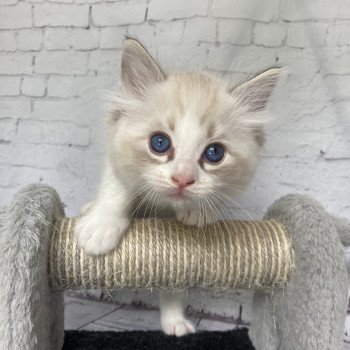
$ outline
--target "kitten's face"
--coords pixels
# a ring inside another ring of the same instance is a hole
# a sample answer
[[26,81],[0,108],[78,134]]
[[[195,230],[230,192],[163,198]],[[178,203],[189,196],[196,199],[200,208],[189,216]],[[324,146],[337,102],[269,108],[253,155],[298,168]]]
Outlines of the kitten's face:
[[[110,153],[114,167],[120,177],[134,190],[140,191],[139,195],[147,195],[149,200],[169,204],[174,207],[200,205],[207,207],[229,205],[230,198],[247,184],[255,170],[262,137],[262,127],[258,114],[265,106],[269,93],[258,89],[259,93],[254,105],[250,105],[253,95],[246,96],[252,88],[245,84],[233,90],[225,83],[207,75],[198,73],[184,73],[174,74],[166,77],[140,44],[132,40],[131,47],[124,47],[124,64],[122,73],[124,89],[123,95],[117,99],[118,105],[114,113],[112,124]],[[146,62],[144,68],[140,62],[140,57]],[[272,86],[270,74],[268,85]],[[258,84],[252,80],[254,87]],[[274,79],[278,78],[275,71]],[[264,101],[264,92],[267,96]]]

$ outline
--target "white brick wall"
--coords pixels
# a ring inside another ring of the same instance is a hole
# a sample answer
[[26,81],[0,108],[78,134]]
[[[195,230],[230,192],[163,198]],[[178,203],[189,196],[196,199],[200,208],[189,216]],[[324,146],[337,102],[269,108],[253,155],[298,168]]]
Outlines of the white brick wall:
[[[350,5],[348,0],[270,0],[263,3],[257,0],[126,0],[114,2],[110,0],[1,0],[0,5],[0,205],[7,204],[18,189],[31,182],[45,182],[56,188],[67,205],[67,214],[76,214],[79,207],[93,196],[101,169],[106,114],[103,104],[103,95],[116,87],[119,77],[120,50],[124,33],[137,34],[168,67],[200,67],[214,71],[230,72],[234,81],[252,72],[277,63],[285,64],[289,70],[287,77],[280,83],[271,103],[271,110],[276,119],[268,127],[267,141],[259,171],[253,184],[240,201],[252,217],[261,217],[267,206],[280,196],[292,192],[308,193],[321,201],[331,212],[350,218]],[[193,298],[194,307],[237,317],[237,309],[227,308],[228,302],[214,299],[209,302]],[[241,304],[250,296],[233,293],[227,298]],[[250,319],[249,308],[245,306],[243,314],[245,320]]]

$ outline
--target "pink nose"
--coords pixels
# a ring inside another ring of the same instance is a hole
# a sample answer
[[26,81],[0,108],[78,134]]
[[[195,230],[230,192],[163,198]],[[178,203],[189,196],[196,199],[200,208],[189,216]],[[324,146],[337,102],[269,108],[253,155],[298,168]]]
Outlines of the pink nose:
[[171,177],[172,181],[180,188],[184,188],[189,186],[193,184],[195,181],[195,179],[194,178],[183,175],[177,175]]

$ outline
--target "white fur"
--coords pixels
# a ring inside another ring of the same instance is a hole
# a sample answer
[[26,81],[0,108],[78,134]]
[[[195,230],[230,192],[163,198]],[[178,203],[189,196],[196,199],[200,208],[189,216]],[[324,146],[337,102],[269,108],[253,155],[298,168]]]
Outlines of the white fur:
[[[79,244],[87,253],[95,255],[106,253],[117,246],[120,238],[128,227],[131,218],[143,208],[145,215],[154,215],[158,208],[171,208],[181,223],[203,227],[227,216],[227,208],[234,203],[231,198],[248,183],[256,168],[261,143],[258,139],[264,120],[262,114],[278,75],[278,69],[269,70],[240,86],[233,89],[220,80],[202,73],[179,73],[166,76],[149,54],[136,40],[129,39],[125,42],[122,60],[122,90],[114,100],[108,138],[109,142],[104,175],[96,199],[82,209],[82,214],[77,223],[75,233]],[[185,318],[183,308],[183,294],[161,294],[161,322],[165,333],[179,336],[196,331],[194,326]],[[149,149],[149,137],[156,132],[166,133],[172,141],[172,151],[166,155],[156,154]],[[225,157],[220,164],[211,164],[203,158],[204,149],[213,142],[225,145]],[[183,174],[196,181],[184,190],[185,197],[176,198],[172,195],[178,192],[178,187],[171,177]]]

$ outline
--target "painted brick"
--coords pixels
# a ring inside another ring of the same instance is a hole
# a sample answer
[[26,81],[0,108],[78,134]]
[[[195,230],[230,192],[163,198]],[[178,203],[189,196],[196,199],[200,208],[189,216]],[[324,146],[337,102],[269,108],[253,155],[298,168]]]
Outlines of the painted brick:
[[36,27],[53,26],[64,26],[83,27],[87,27],[89,23],[89,7],[82,5],[60,4],[51,3],[53,4],[41,4],[35,5],[34,10],[34,23]]
[[151,43],[155,41],[155,30],[154,25],[151,25],[150,22],[145,22],[145,23],[129,25],[127,29],[127,33],[132,36],[134,36],[140,38],[147,38],[148,43]]
[[188,40],[193,42],[198,41],[215,42],[216,38],[216,28],[217,22],[211,18],[207,18],[197,17],[199,18],[194,18],[186,22],[184,34],[184,40]]
[[0,96],[18,96],[20,92],[20,84],[21,78],[16,76],[12,77],[6,76],[0,76]]
[[268,24],[264,23],[256,23],[254,27],[254,43],[258,45],[262,45],[270,47],[280,46],[286,37],[286,29],[283,24],[271,23]]
[[78,122],[82,117],[82,104],[80,100],[74,100],[66,100],[62,101],[50,100],[40,100],[34,101],[33,106],[32,118],[41,120],[46,121],[74,121]]
[[0,53],[0,74],[8,74],[12,75],[21,74],[31,74],[33,70],[32,62],[33,58],[31,54],[27,53],[18,53],[6,54]]
[[43,39],[43,34],[41,30],[21,30],[18,34],[18,48],[19,50],[28,51],[33,51],[40,50],[41,48],[42,43]]
[[42,143],[46,144],[67,145],[88,146],[90,141],[89,134],[90,136],[89,128],[78,126],[69,122],[41,122],[30,120],[20,120],[18,127],[17,136],[19,140],[23,140],[25,143],[32,144],[38,144]]
[[0,29],[8,29],[27,28],[31,28],[32,24],[31,6],[28,4],[22,2],[17,4],[16,6],[1,6],[0,17]]
[[115,79],[112,74],[102,76],[77,76],[73,78],[69,76],[50,76],[48,83],[48,96],[55,97],[65,98],[72,97],[78,97],[86,95],[99,95],[102,91],[109,90],[115,83]]
[[106,28],[102,28],[100,34],[100,48],[103,49],[118,49],[122,48],[123,40],[124,40],[125,32],[122,28],[118,28],[108,27]]
[[110,4],[101,4],[93,5],[92,10],[92,19],[95,26],[113,26],[129,24],[135,23],[139,23],[143,22],[145,18],[146,8],[146,1],[138,1],[132,0],[128,2],[128,7],[123,2]]
[[94,29],[77,29],[73,31],[72,36],[72,47],[77,50],[88,50],[97,49],[99,46],[99,31]]
[[326,44],[330,46],[335,46],[350,45],[350,27],[348,23],[339,23],[341,24],[334,23],[333,25],[329,25],[326,40]]
[[331,0],[318,1],[308,0],[307,1],[301,0],[290,1],[288,0],[282,0],[281,5],[281,18],[290,21],[294,21],[324,19],[338,19],[350,18],[350,8],[349,3],[345,0],[337,1],[337,4]]
[[276,63],[276,54],[275,50],[267,48],[262,48],[251,46],[244,46],[240,47],[224,44],[219,47],[210,47],[208,57],[208,67],[213,69],[246,73],[251,73],[252,70],[257,71],[261,70]]
[[162,46],[161,45],[170,43],[175,44],[180,44],[182,41],[184,29],[184,22],[182,21],[174,21],[170,22],[161,22],[156,24],[155,27],[155,36],[157,43],[158,46]]
[[325,80],[326,87],[334,93],[333,98],[336,99],[342,100],[342,99],[346,100],[346,99],[350,100],[350,76],[348,75],[328,75]]
[[16,38],[14,33],[7,31],[9,32],[0,32],[0,51],[15,51],[17,47],[17,45]]
[[6,98],[1,98],[0,100],[0,104],[1,118],[29,118],[31,110],[30,100],[28,99],[20,98],[22,99]]
[[304,48],[309,46],[316,47],[326,46],[326,38],[328,31],[329,24],[323,23],[291,23],[288,28],[287,39],[286,44],[291,47],[295,47]]
[[14,5],[18,3],[18,0],[2,0],[1,6],[2,5]]
[[59,28],[52,29],[54,28],[49,28],[45,30],[44,35],[44,44],[46,49],[49,50],[67,50],[69,49],[71,45],[71,41],[72,33],[71,29],[63,28]]
[[13,139],[15,135],[16,131],[16,124],[15,120],[0,119],[0,143],[3,142],[11,142]]
[[32,147],[28,147],[27,145],[16,145],[12,146],[10,151],[5,145],[0,144],[0,164],[7,164],[27,166],[42,168],[55,169],[65,166],[67,171],[74,171],[77,167],[82,168],[84,160],[84,150],[73,148],[69,148],[65,146],[51,145],[32,145]]
[[94,71],[115,74],[113,73],[119,71],[121,52],[113,50],[101,50],[99,51],[91,52],[89,58],[89,69]]
[[266,1],[262,7],[260,0],[253,0],[249,1],[243,0],[213,0],[212,9],[214,17],[232,18],[239,19],[247,19],[268,22],[278,17],[279,7],[279,0],[274,0]]
[[85,74],[87,70],[87,53],[83,52],[64,52],[53,51],[49,52],[41,52],[36,56],[35,65],[35,73],[50,74],[54,73],[61,74]]
[[247,21],[243,20],[220,20],[218,28],[218,41],[221,43],[229,43],[239,45],[247,45],[251,43],[252,39],[251,40],[252,34],[252,22]]
[[22,82],[22,86],[21,89],[22,95],[28,96],[41,97],[45,95],[45,91],[46,87],[45,80],[43,77],[24,77]]
[[184,0],[172,1],[165,2],[161,0],[150,0],[148,8],[148,19],[153,20],[167,20],[183,18],[187,18],[197,16],[203,16],[207,15],[208,7],[208,0],[196,0],[188,1]]

